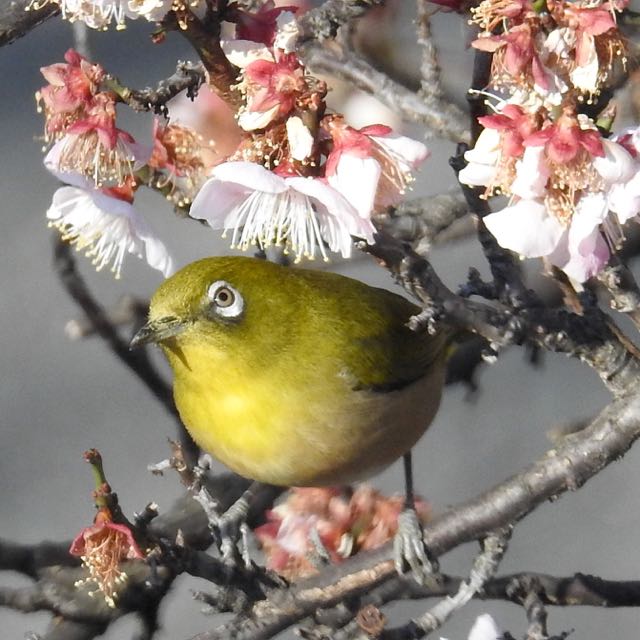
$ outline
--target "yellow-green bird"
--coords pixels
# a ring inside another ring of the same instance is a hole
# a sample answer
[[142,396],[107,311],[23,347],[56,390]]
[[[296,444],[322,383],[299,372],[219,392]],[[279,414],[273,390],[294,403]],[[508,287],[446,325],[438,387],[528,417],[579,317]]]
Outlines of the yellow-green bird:
[[441,398],[450,333],[414,332],[406,324],[420,309],[399,295],[333,273],[286,267],[248,257],[213,257],[190,264],[165,281],[152,297],[148,321],[135,336],[131,346],[152,342],[160,344],[174,372],[174,396],[179,415],[196,443],[235,472],[256,481],[283,486],[313,486],[346,484],[373,475],[405,454],[409,504],[413,501],[408,453],[433,420]]

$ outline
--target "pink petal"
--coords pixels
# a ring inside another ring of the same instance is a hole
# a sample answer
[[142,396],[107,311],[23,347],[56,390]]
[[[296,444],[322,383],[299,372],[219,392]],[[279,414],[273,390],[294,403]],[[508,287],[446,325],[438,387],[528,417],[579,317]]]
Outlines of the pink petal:
[[564,232],[564,227],[555,217],[548,214],[545,206],[542,202],[535,200],[520,200],[515,204],[484,217],[483,221],[502,247],[509,249],[529,258],[545,256],[551,253],[557,246]]

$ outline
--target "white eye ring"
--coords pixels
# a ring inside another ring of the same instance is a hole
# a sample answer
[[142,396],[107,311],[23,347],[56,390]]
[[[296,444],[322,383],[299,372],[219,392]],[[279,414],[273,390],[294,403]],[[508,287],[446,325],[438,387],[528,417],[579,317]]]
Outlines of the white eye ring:
[[240,316],[244,309],[244,300],[238,291],[226,281],[217,281],[210,285],[207,291],[207,297],[212,304],[212,308],[216,315],[226,318],[236,318]]

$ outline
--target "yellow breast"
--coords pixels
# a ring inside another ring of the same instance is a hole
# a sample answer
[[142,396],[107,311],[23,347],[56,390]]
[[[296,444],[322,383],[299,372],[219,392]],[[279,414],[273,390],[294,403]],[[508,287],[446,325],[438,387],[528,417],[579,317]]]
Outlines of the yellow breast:
[[433,367],[433,372],[401,390],[389,392],[354,391],[348,377],[339,372],[318,377],[318,372],[300,371],[287,379],[268,371],[254,370],[224,351],[213,354],[210,347],[190,345],[178,351],[165,348],[175,372],[174,394],[180,416],[197,444],[239,474],[258,481],[285,486],[315,486],[348,483],[368,476],[387,466],[412,447],[426,429],[438,408],[444,367]]

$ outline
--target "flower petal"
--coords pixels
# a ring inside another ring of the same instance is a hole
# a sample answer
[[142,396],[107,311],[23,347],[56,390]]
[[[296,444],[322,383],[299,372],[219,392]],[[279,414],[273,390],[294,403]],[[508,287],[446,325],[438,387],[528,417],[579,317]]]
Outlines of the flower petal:
[[523,199],[530,200],[543,197],[545,195],[547,182],[550,175],[549,169],[545,160],[544,147],[529,147],[525,149],[522,159],[516,162],[516,177],[511,186],[511,192],[515,195]]
[[229,182],[241,185],[251,190],[261,191],[269,193],[281,193],[287,189],[285,181],[279,176],[256,163],[239,161],[233,161],[220,164],[213,168],[210,174],[211,177],[225,182]]
[[602,143],[604,151],[604,157],[593,157],[593,166],[606,182],[610,184],[627,182],[634,175],[638,168],[630,154],[619,144],[606,139],[602,139]]
[[556,247],[564,232],[564,227],[554,216],[549,215],[544,204],[536,200],[520,200],[515,204],[484,217],[483,221],[502,247],[509,249],[529,258],[545,256],[551,253]]
[[233,40],[221,41],[220,43],[224,53],[228,60],[234,65],[243,69],[248,65],[257,60],[266,60],[272,62],[274,61],[273,55],[267,47],[254,41],[237,39]]
[[362,218],[369,218],[372,213],[381,172],[380,164],[374,159],[370,157],[361,158],[349,153],[342,153],[336,165],[335,172],[328,177],[329,184],[347,200],[357,211]]

